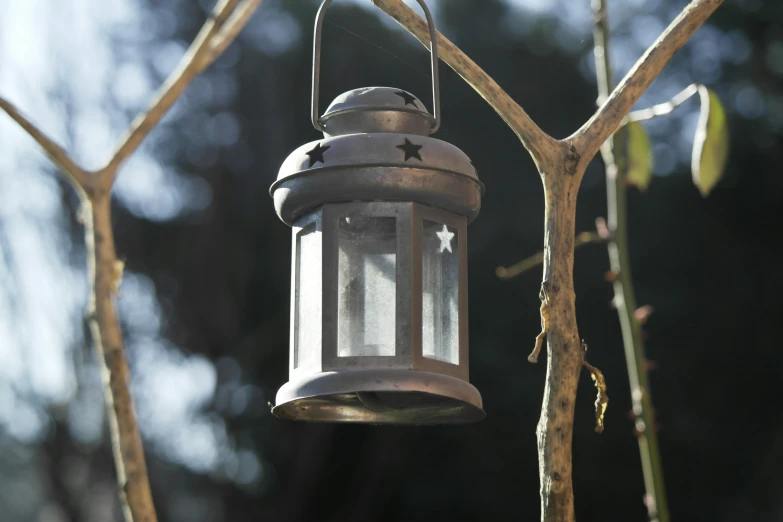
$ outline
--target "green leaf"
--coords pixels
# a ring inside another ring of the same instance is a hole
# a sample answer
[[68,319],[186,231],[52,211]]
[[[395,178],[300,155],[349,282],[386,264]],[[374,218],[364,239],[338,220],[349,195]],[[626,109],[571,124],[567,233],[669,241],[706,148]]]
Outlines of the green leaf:
[[729,151],[729,134],[725,110],[718,97],[713,91],[703,86],[699,86],[699,92],[701,103],[701,111],[695,135],[692,159],[692,173],[694,182],[703,196],[707,196],[721,179],[724,173]]
[[646,190],[651,180],[653,160],[650,141],[644,127],[638,122],[630,122],[625,126],[626,136],[626,154],[627,162],[626,181],[630,184],[637,186],[642,191]]

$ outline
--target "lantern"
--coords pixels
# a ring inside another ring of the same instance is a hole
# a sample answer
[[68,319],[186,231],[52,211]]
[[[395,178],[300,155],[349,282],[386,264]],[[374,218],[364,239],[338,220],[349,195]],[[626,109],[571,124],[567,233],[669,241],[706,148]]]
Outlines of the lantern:
[[466,226],[479,212],[483,187],[469,158],[456,147],[428,136],[437,130],[440,120],[437,47],[431,16],[423,0],[419,0],[430,27],[434,109],[432,116],[417,98],[404,90],[382,87],[355,89],[337,97],[321,118],[318,114],[321,28],[328,0],[319,9],[315,27],[312,94],[312,123],[325,137],[296,149],[284,162],[271,189],[278,217],[293,228],[290,379],[279,391],[272,412],[279,417],[300,420],[408,424],[465,423],[484,418],[480,393],[468,382],[467,250]]

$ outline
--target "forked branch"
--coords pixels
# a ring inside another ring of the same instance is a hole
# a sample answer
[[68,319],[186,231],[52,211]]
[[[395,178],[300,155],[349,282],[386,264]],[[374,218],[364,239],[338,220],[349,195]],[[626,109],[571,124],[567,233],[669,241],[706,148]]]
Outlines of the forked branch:
[[[678,49],[682,46],[723,0],[693,0],[645,53],[610,95],[607,89],[600,99],[602,104],[593,117],[568,138],[558,141],[544,133],[530,118],[489,76],[442,35],[438,36],[442,59],[464,78],[498,113],[517,135],[533,157],[543,181],[546,200],[543,262],[544,272],[542,288],[548,288],[546,306],[542,306],[542,333],[547,336],[547,374],[541,415],[537,430],[541,492],[541,519],[545,522],[570,522],[574,520],[571,472],[571,448],[573,428],[573,408],[580,370],[584,361],[575,316],[575,299],[573,283],[574,240],[576,195],[587,164],[616,130],[641,95]],[[400,0],[372,0],[377,5],[427,46],[427,29],[423,20]],[[536,352],[542,347],[543,336],[538,336]]]
[[262,0],[220,0],[188,51],[175,70],[164,83],[149,108],[134,119],[116,151],[105,167],[95,172],[88,172],[71,159],[63,149],[36,127],[9,102],[0,97],[0,107],[8,114],[41,145],[54,162],[67,176],[78,192],[82,203],[88,268],[92,289],[87,313],[94,342],[102,364],[105,400],[123,513],[127,522],[155,522],[157,518],[152,499],[144,454],[130,390],[130,379],[118,317],[114,301],[122,275],[122,262],[117,260],[111,223],[111,190],[120,165],[140,144],[195,77],[205,69],[226,49],[249,19]]
[[237,35],[263,0],[229,0],[220,0],[210,16],[175,69],[160,88],[149,108],[134,119],[108,164],[102,170],[107,173],[107,182],[110,186],[116,177],[118,168],[122,161],[136,150],[143,140],[167,112],[196,76],[202,72],[224,51]]
[[[543,155],[550,154],[555,147],[553,138],[540,129],[524,110],[483,70],[448,39],[438,32],[438,47],[440,58],[459,74],[501,117],[517,135],[538,166]],[[429,32],[425,21],[415,11],[399,0],[372,0],[374,4],[389,15],[427,47],[429,47]]]

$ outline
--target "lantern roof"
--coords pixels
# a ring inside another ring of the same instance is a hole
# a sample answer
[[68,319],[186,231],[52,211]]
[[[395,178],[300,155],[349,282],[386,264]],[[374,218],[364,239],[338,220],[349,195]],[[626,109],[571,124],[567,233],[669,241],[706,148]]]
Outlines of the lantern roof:
[[270,189],[279,217],[290,225],[299,217],[322,204],[355,201],[412,201],[430,205],[474,219],[478,213],[484,188],[470,159],[457,147],[429,136],[434,120],[417,98],[405,91],[384,86],[352,90],[337,97],[321,119],[325,127],[324,138],[301,146],[289,155],[280,168],[277,180]]
[[343,93],[334,100],[320,119],[325,128],[325,135],[330,136],[358,133],[376,132],[381,133],[405,133],[426,136],[431,134],[435,120],[418,98],[404,90],[387,87],[370,87],[356,89]]

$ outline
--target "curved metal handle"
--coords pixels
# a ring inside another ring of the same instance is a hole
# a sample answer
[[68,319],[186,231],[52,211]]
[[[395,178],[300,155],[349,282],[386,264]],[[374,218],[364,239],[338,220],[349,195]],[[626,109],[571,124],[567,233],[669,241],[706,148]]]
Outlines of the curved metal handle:
[[[311,110],[311,120],[314,127],[318,130],[324,131],[325,127],[319,115],[319,95],[322,28],[326,10],[329,6],[332,0],[324,0],[319,9],[317,14],[314,32],[312,81]],[[433,104],[433,121],[431,133],[436,132],[440,126],[440,101],[438,67],[437,35],[431,14],[424,0],[417,0],[425,15],[429,27],[432,76]]]

